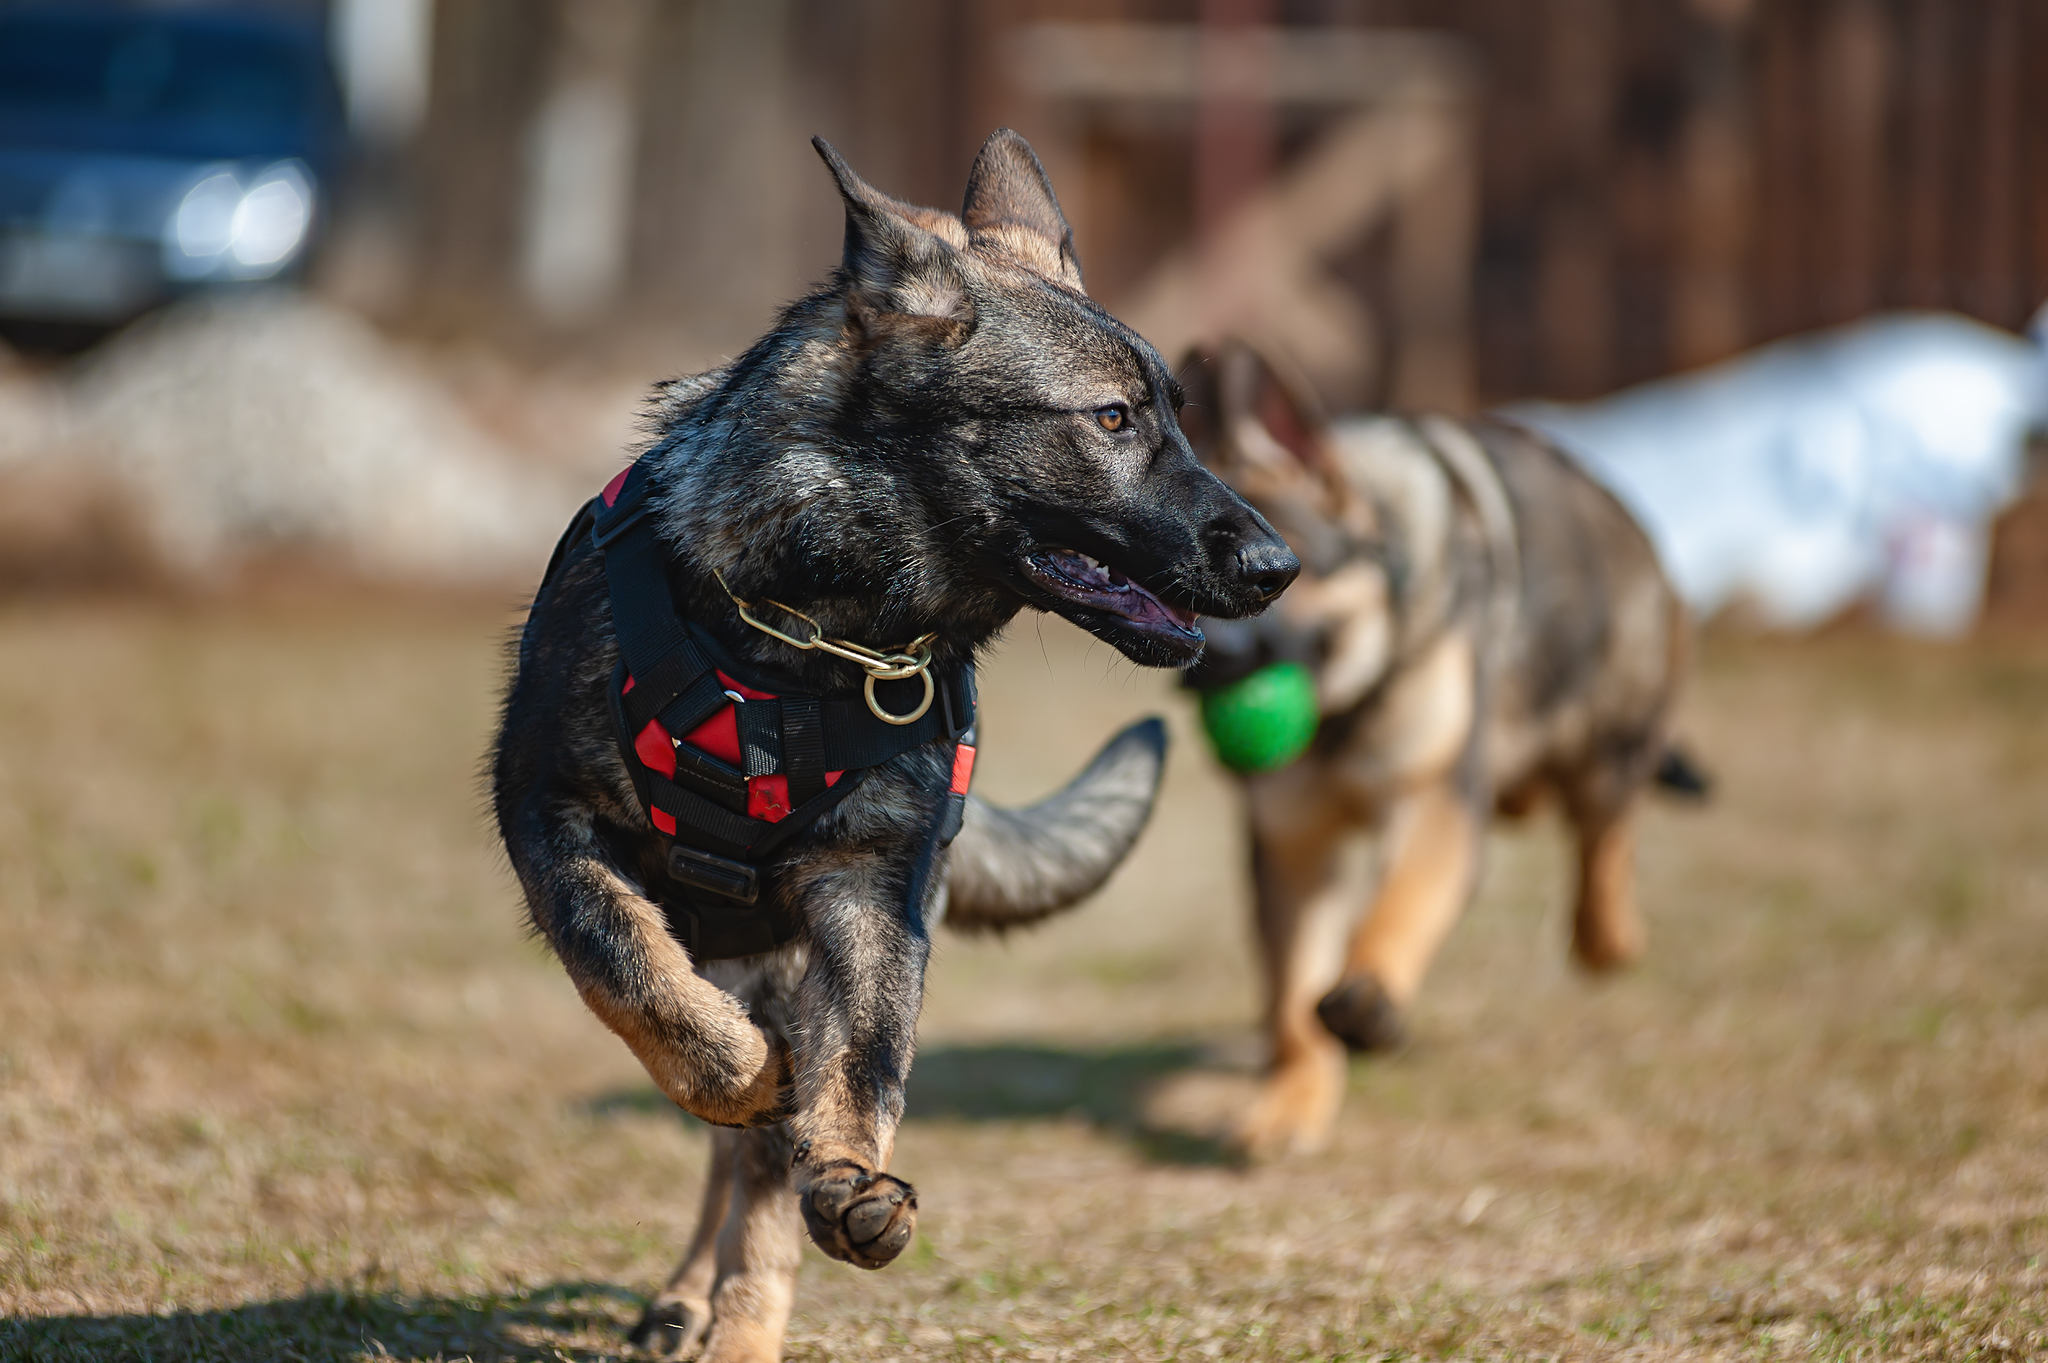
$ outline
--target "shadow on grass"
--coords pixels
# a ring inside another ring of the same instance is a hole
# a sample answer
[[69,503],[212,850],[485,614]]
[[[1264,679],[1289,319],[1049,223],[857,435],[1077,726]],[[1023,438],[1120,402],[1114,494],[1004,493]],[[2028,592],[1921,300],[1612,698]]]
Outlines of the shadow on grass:
[[160,1314],[86,1315],[0,1319],[0,1360],[34,1360],[39,1363],[267,1363],[353,1363],[364,1358],[514,1360],[610,1360],[628,1354],[622,1330],[641,1308],[642,1298],[612,1284],[567,1282],[514,1294],[453,1298],[417,1298],[392,1293],[331,1290],[228,1308]]
[[[1144,1104],[1153,1085],[1171,1074],[1215,1065],[1209,1049],[1198,1042],[1165,1042],[1131,1047],[1079,1048],[1024,1044],[937,1047],[917,1054],[907,1088],[906,1120],[1009,1121],[1081,1117],[1100,1130],[1132,1141],[1147,1157],[1167,1164],[1233,1164],[1237,1157],[1216,1138],[1148,1123]],[[698,1124],[657,1090],[643,1086],[606,1093],[590,1100],[585,1109],[595,1116],[675,1114],[691,1125]]]
[[1100,1130],[1127,1138],[1151,1159],[1166,1163],[1217,1164],[1233,1162],[1232,1152],[1214,1138],[1149,1122],[1145,1103],[1153,1086],[1169,1075],[1214,1064],[1207,1047],[1195,1042],[1167,1042],[1130,1047],[1076,1048],[1025,1044],[941,1047],[918,1054],[908,1085],[906,1119],[985,1121],[1082,1117]]

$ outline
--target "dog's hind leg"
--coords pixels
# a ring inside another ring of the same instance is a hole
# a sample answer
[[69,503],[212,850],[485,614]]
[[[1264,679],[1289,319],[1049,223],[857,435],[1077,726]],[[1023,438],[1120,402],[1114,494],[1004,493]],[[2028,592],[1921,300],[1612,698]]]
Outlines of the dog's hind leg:
[[1580,815],[1575,819],[1579,848],[1579,879],[1573,929],[1573,951],[1581,963],[1592,971],[1617,969],[1638,960],[1646,947],[1646,933],[1634,895],[1632,810],[1625,806],[1618,814],[1602,817]]
[[1391,806],[1384,836],[1384,874],[1372,906],[1353,936],[1341,980],[1320,1002],[1316,1011],[1327,1028],[1353,1049],[1387,1049],[1402,1040],[1401,1013],[1412,1001],[1432,960],[1468,900],[1475,880],[1482,826],[1473,804],[1448,777],[1403,794]]
[[730,1134],[736,1152],[732,1167],[731,1204],[715,1243],[716,1280],[710,1296],[711,1324],[699,1363],[771,1363],[780,1358],[800,1264],[802,1221],[791,1187],[792,1144],[786,1126],[779,1125]]
[[1603,972],[1631,964],[1643,954],[1647,936],[1635,899],[1633,865],[1633,814],[1642,790],[1649,782],[1665,749],[1659,728],[1647,728],[1594,747],[1587,760],[1565,783],[1566,805],[1578,841],[1579,871],[1573,926],[1573,952],[1586,969]]
[[1244,1152],[1257,1156],[1310,1152],[1327,1144],[1340,1105],[1345,1078],[1343,1048],[1316,1019],[1316,1003],[1340,969],[1346,930],[1356,910],[1356,887],[1344,882],[1339,855],[1345,830],[1328,801],[1296,769],[1263,779],[1253,786],[1256,923],[1265,977],[1267,1030],[1271,1048],[1270,1068],[1261,1092],[1236,1129],[1233,1139]]
[[693,1349],[703,1340],[712,1316],[711,1298],[717,1271],[715,1249],[732,1201],[735,1165],[740,1132],[716,1127],[711,1131],[711,1157],[707,1173],[699,1221],[683,1258],[662,1289],[652,1299],[628,1337],[632,1344],[659,1355],[674,1355]]

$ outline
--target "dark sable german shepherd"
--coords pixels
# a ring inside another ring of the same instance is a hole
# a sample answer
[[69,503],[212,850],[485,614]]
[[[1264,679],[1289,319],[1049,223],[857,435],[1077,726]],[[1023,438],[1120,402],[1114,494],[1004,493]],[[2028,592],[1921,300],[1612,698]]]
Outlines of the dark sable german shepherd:
[[[731,658],[799,694],[858,696],[861,671],[821,652],[800,652],[743,623],[732,598],[784,602],[816,618],[825,635],[887,648],[932,633],[933,673],[955,672],[1026,606],[1061,613],[1144,665],[1185,666],[1204,646],[1196,616],[1245,617],[1278,595],[1300,566],[1269,525],[1197,461],[1176,421],[1182,394],[1155,350],[1085,296],[1069,230],[1038,161],[1021,137],[1002,130],[978,154],[960,216],[898,203],[866,185],[819,141],[845,202],[844,260],[828,284],[784,310],[773,330],[727,368],[657,390],[643,454],[673,605]],[[1164,749],[1157,721],[1128,730],[1062,795],[1018,814],[971,804],[948,866],[923,866],[953,747],[932,742],[885,763],[761,868],[761,899],[802,924],[790,946],[737,960],[693,962],[666,919],[662,851],[616,744],[607,688],[619,656],[602,553],[572,536],[526,622],[495,753],[494,793],[499,826],[533,917],[588,1002],[675,1102],[718,1127],[700,1225],[684,1261],[635,1331],[636,1341],[722,1360],[778,1357],[792,1297],[801,1225],[829,1256],[874,1269],[895,1258],[912,1238],[915,1192],[887,1170],[910,1065],[932,923],[1001,928],[1054,911],[1098,886],[1123,856],[1148,815]]]
[[[1204,461],[1270,519],[1300,555],[1304,574],[1277,609],[1259,620],[1216,625],[1192,685],[1219,684],[1274,659],[1298,660],[1315,673],[1322,723],[1309,753],[1287,767],[1246,779],[1273,1069],[1237,1134],[1252,1152],[1313,1149],[1328,1139],[1343,1089],[1343,1047],[1379,1049],[1400,1039],[1400,1017],[1473,888],[1482,831],[1490,812],[1522,813],[1545,794],[1557,797],[1577,833],[1580,871],[1572,943],[1581,963],[1598,971],[1634,960],[1644,943],[1632,892],[1630,809],[1646,781],[1697,788],[1699,779],[1665,743],[1690,632],[1648,541],[1621,505],[1542,439],[1500,422],[1378,417],[1332,425],[1319,416],[1304,384],[1249,347],[1235,342],[1181,366],[1189,391],[1184,427]],[[1383,830],[1381,881],[1363,917],[1337,870],[1343,842],[1370,827]]]

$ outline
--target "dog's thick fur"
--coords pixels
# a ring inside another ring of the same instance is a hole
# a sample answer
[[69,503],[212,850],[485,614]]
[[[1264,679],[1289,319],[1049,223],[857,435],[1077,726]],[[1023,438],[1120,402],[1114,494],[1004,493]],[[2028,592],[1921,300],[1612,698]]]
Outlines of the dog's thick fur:
[[[887,648],[935,631],[933,673],[945,676],[988,644],[1023,606],[1059,611],[1144,664],[1181,665],[1200,653],[1196,614],[1243,617],[1278,594],[1299,566],[1272,529],[1196,460],[1175,421],[1180,391],[1155,351],[1084,296],[1069,232],[1041,168],[1025,142],[1005,129],[990,139],[973,167],[962,217],[894,202],[864,184],[821,142],[847,210],[844,261],[828,284],[784,310],[774,330],[728,367],[657,391],[646,451],[675,602],[772,691],[852,695],[862,674],[826,654],[799,652],[743,625],[715,573],[741,598],[780,601],[814,616],[827,634]],[[771,955],[696,964],[666,926],[662,853],[616,748],[605,691],[617,657],[603,562],[583,538],[537,598],[523,633],[495,757],[495,801],[501,832],[533,917],[589,1004],[679,1106],[719,1126],[701,1223],[687,1256],[634,1333],[638,1342],[719,1360],[777,1358],[792,1296],[801,1224],[828,1255],[878,1268],[910,1243],[917,1205],[912,1187],[886,1173],[903,1099],[933,922],[999,928],[1045,914],[1094,890],[1124,855],[1149,813],[1165,744],[1157,721],[1133,726],[1060,797],[1016,814],[972,804],[950,860],[931,841],[953,746],[935,742],[884,765],[763,867],[762,893],[800,918],[801,939]]]
[[[1238,1135],[1254,1154],[1314,1149],[1328,1140],[1343,1089],[1343,1050],[1392,1046],[1429,963],[1473,890],[1482,832],[1490,812],[1521,813],[1546,794],[1557,798],[1577,834],[1580,872],[1572,944],[1583,965],[1601,971],[1635,959],[1645,942],[1632,891],[1630,812],[1637,794],[1658,771],[1689,638],[1687,620],[1644,535],[1618,502],[1534,434],[1497,422],[1380,417],[1329,424],[1292,373],[1240,342],[1181,366],[1189,394],[1184,424],[1203,459],[1270,519],[1305,561],[1301,582],[1263,619],[1212,628],[1211,653],[1192,680],[1213,682],[1273,659],[1301,661],[1315,672],[1323,721],[1310,753],[1283,769],[1246,778],[1273,1069]],[[1340,849],[1354,834],[1382,831],[1380,882],[1363,916],[1339,873]]]

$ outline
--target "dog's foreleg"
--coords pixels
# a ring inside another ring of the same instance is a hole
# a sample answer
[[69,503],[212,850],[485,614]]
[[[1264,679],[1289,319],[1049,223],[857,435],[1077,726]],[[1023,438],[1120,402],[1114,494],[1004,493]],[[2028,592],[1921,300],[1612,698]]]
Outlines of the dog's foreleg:
[[812,1240],[829,1256],[866,1268],[879,1268],[900,1254],[915,1233],[916,1195],[910,1185],[887,1174],[913,1051],[929,947],[928,929],[921,912],[914,923],[892,907],[891,880],[875,858],[864,856],[814,882],[809,919],[810,960],[798,994],[797,1114],[792,1118],[796,1190]]
[[776,1125],[728,1135],[736,1150],[731,1179],[732,1202],[716,1240],[716,1281],[711,1293],[711,1325],[699,1363],[771,1363],[780,1358],[800,1263],[800,1216],[790,1193],[792,1144],[786,1126]]
[[535,919],[591,1010],[628,1045],[658,1087],[679,1106],[708,1122],[729,1126],[758,1125],[784,1116],[789,1070],[787,1047],[755,1024],[737,998],[697,975],[685,950],[670,933],[661,910],[616,874],[574,818],[552,814],[521,821],[522,837],[508,837],[508,849]]
[[1259,1095],[1235,1130],[1236,1143],[1248,1153],[1260,1156],[1314,1151],[1327,1143],[1340,1105],[1345,1076],[1343,1048],[1316,1017],[1316,1002],[1336,978],[1342,961],[1345,933],[1356,907],[1355,887],[1346,884],[1339,868],[1343,829],[1328,800],[1293,768],[1255,782],[1252,788],[1256,921],[1265,979],[1270,1069]]
[[1350,943],[1342,979],[1318,1005],[1318,1014],[1332,1032],[1356,1049],[1380,1049],[1399,1043],[1402,1011],[1413,1001],[1431,961],[1468,900],[1475,879],[1482,822],[1471,803],[1447,777],[1401,794],[1391,806],[1386,824],[1383,878],[1372,905]]
[[711,1133],[711,1155],[698,1223],[687,1251],[667,1282],[649,1303],[629,1337],[631,1344],[659,1355],[674,1355],[693,1349],[703,1340],[711,1320],[711,1299],[717,1268],[715,1249],[732,1200],[735,1166],[740,1132],[715,1128]]
[[1632,963],[1644,953],[1647,935],[1635,900],[1633,880],[1633,812],[1625,807],[1619,814],[1603,818],[1581,816],[1577,821],[1580,862],[1580,874],[1574,919],[1573,949],[1580,962],[1592,971],[1610,970]]

